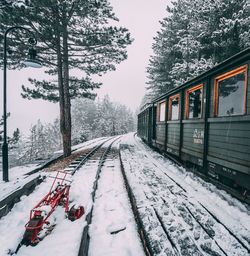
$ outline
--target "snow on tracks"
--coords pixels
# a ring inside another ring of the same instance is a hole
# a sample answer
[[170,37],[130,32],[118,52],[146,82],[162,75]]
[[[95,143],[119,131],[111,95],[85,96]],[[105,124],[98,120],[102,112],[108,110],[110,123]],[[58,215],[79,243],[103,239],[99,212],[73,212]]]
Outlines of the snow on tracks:
[[120,168],[119,153],[117,147],[113,146],[103,166],[103,167],[98,184],[98,188],[95,199],[92,222],[90,229],[90,242],[89,255],[92,256],[111,256],[122,255],[126,256],[135,255],[137,256],[144,255],[137,232],[133,214],[131,210],[126,191],[123,181]]
[[[49,220],[51,224],[56,225],[51,234],[44,237],[43,240],[34,247],[28,246],[29,247],[22,246],[18,252],[18,255],[35,255],[39,256],[44,255],[65,255],[69,256],[78,254],[82,231],[87,224],[86,217],[93,208],[93,217],[89,232],[90,242],[90,247],[88,255],[104,255],[143,255],[143,250],[137,235],[137,231],[126,195],[124,185],[122,185],[121,171],[119,167],[117,156],[118,145],[111,150],[112,157],[108,155],[106,160],[102,165],[102,172],[99,173],[100,177],[98,183],[96,194],[93,194],[93,187],[96,180],[97,170],[99,163],[98,153],[77,170],[75,174],[71,185],[70,198],[73,204],[77,204],[84,205],[86,211],[83,217],[76,221],[72,222],[65,218],[64,210],[62,207],[58,207]],[[47,193],[52,181],[48,179],[37,187],[33,193],[28,197],[23,197],[21,201],[15,206],[11,212],[0,221],[0,236],[4,237],[3,244],[1,238],[0,255],[7,255],[9,249],[14,252],[24,232],[24,226],[29,218],[29,210]],[[100,242],[103,249],[100,251]],[[107,143],[102,146],[107,148]],[[98,232],[95,231],[98,226]]]
[[[211,186],[185,172],[185,170],[176,166],[146,146],[130,134],[123,141],[123,145],[121,145],[121,154],[125,170],[128,180],[136,199],[139,213],[146,231],[153,255],[243,255],[249,255],[249,242],[247,238],[249,235],[249,212],[247,206],[234,200],[230,196],[224,195],[222,200],[220,191],[214,187],[211,190]],[[222,204],[224,208],[218,207]],[[235,223],[238,218],[238,224]],[[224,202],[227,197],[228,201]]]

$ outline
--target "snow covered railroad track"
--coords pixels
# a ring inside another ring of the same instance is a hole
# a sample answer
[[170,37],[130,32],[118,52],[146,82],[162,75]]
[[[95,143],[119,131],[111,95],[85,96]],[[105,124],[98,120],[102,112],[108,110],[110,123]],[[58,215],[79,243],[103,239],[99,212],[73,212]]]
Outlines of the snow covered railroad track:
[[[4,197],[0,201],[0,218],[8,214],[15,204],[20,201],[20,198],[25,195],[28,195],[34,191],[35,187],[41,183],[46,177],[43,173],[44,168],[49,168],[49,166],[58,160],[60,161],[62,158],[61,154],[57,154],[56,157],[39,167],[25,174],[25,177],[23,181],[16,184],[12,190]],[[106,142],[112,138],[101,139],[100,142],[95,143],[91,148],[89,148],[85,154],[80,157],[70,164],[67,170],[74,174],[85,162],[88,158]],[[42,175],[35,174],[39,172]],[[14,184],[10,183],[10,187]],[[91,143],[88,144],[91,146]]]
[[93,155],[92,163],[90,163],[92,166],[98,163],[95,179],[91,184],[93,184],[91,195],[92,199],[92,205],[86,217],[87,225],[84,227],[80,246],[78,256],[97,255],[105,255],[109,256],[113,255],[117,255],[122,252],[122,255],[135,255],[140,256],[144,255],[137,232],[135,222],[132,214],[123,182],[120,169],[119,153],[118,146],[114,145],[119,143],[117,140],[121,137],[118,137],[110,143],[108,147],[104,148],[103,152],[98,152],[97,155]]
[[220,191],[214,186],[205,182],[165,159],[145,145],[142,142],[130,135],[121,146],[121,155],[124,168],[128,181],[130,187],[133,192],[137,206],[138,214],[144,230],[145,240],[149,252],[148,255],[191,255],[250,255],[250,244],[249,207],[243,204],[226,193],[227,192]]
[[96,170],[95,180],[94,180],[91,194],[92,200],[93,203],[89,212],[86,217],[87,224],[84,228],[82,234],[82,236],[79,250],[78,254],[79,256],[83,256],[88,255],[90,237],[88,233],[89,231],[89,225],[91,224],[92,220],[94,204],[95,200],[95,196],[98,184],[98,182],[102,168],[102,167],[110,152],[111,147],[115,140],[119,139],[117,137],[108,147],[104,148],[102,148],[94,154],[90,160],[94,162],[95,165],[96,161],[98,163],[97,172]]
[[[16,255],[26,256],[41,255],[63,255],[67,256],[84,255],[104,255],[108,256],[121,254],[128,256],[132,255],[143,256],[144,254],[138,234],[133,214],[130,207],[120,168],[119,153],[119,137],[113,137],[87,158],[85,162],[74,172],[76,163],[64,169],[74,173],[72,180],[70,192],[70,200],[72,200],[72,204],[83,205],[85,209],[85,213],[83,217],[73,222],[65,218],[64,207],[58,206],[49,219],[50,223],[48,227],[44,226],[44,230],[39,233],[41,240],[34,246],[21,246]],[[1,228],[0,233],[1,238],[0,255],[6,256],[14,253],[24,233],[24,226],[29,218],[29,211],[47,191],[51,184],[51,179],[46,179],[43,183],[36,187],[35,191],[27,197],[22,198],[21,202],[16,205],[11,212],[0,221]],[[51,171],[48,175],[52,176],[55,174]],[[108,147],[110,151],[105,151]]]

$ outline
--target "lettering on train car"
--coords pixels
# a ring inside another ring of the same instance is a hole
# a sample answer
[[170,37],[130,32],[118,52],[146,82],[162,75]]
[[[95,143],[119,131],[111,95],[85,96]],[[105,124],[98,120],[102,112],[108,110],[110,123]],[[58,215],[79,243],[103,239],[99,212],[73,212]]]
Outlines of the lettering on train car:
[[213,178],[217,180],[219,180],[219,175],[214,172],[210,170],[208,170],[208,175]]
[[236,174],[236,172],[228,168],[224,167],[222,167],[222,171],[223,171],[230,175],[235,176]]
[[208,165],[209,169],[215,169],[216,165],[213,163],[212,162],[208,162]]
[[199,166],[203,166],[203,159],[198,158],[198,164]]
[[197,144],[203,144],[204,134],[204,130],[202,129],[194,129],[193,137],[194,139],[194,143]]
[[167,152],[172,153],[173,153],[173,150],[171,148],[167,148]]

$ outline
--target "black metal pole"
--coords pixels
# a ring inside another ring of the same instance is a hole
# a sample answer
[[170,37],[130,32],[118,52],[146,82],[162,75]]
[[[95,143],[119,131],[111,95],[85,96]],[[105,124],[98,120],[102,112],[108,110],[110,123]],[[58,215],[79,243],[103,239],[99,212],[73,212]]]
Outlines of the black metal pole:
[[3,110],[4,134],[4,138],[2,148],[2,161],[3,177],[3,181],[8,182],[8,151],[7,132],[7,108],[6,104],[7,95],[6,80],[6,76],[7,68],[6,70],[7,64],[7,42],[6,37],[7,39],[7,34],[9,30],[8,29],[5,33],[4,38],[4,56],[3,79]]
[[15,27],[11,27],[5,31],[4,38],[4,60],[3,65],[4,63],[3,72],[3,109],[4,135],[2,149],[2,161],[3,177],[3,181],[7,182],[9,181],[8,172],[8,150],[7,131],[7,85],[6,87],[7,81],[7,35],[11,30],[16,29],[22,29],[27,31],[32,34],[34,38],[34,42],[31,44],[35,45],[37,41],[32,31],[24,27],[18,26],[13,26]]

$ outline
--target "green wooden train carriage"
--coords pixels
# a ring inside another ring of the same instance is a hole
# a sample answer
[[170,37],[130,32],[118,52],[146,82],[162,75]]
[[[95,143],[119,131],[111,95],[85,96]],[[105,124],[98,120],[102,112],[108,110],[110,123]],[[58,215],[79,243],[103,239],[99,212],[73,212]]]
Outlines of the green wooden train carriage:
[[141,108],[141,112],[138,115],[137,133],[144,141],[148,142],[151,140],[152,134],[151,135],[152,129],[152,125],[151,127],[152,119],[152,106],[151,104],[147,104]]
[[208,135],[207,158],[207,168],[212,175],[222,175],[226,182],[227,179],[234,180],[235,184],[239,184],[250,189],[250,103],[249,66],[249,58],[237,62],[226,69],[211,76],[210,88],[211,88],[210,100],[209,117],[207,120],[209,133]]
[[169,154],[188,164],[193,164],[202,172],[231,186],[240,186],[250,190],[250,104],[249,65],[250,48],[243,51],[219,64],[210,70],[187,82],[181,86],[170,91],[153,101],[152,104],[144,114],[148,113],[151,117],[147,119],[147,131],[150,131],[144,139],[150,144],[159,149],[166,154]]

